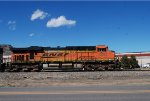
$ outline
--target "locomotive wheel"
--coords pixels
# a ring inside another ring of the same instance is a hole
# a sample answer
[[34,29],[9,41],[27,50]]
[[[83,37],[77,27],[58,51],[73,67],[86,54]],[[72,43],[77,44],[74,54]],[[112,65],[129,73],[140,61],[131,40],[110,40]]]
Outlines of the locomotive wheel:
[[29,72],[29,69],[26,67],[22,69],[24,73],[25,72]]
[[97,70],[101,71],[105,70],[105,67],[103,65],[99,65],[97,69]]
[[85,66],[85,70],[88,71],[93,71],[94,69],[91,64],[88,64]]

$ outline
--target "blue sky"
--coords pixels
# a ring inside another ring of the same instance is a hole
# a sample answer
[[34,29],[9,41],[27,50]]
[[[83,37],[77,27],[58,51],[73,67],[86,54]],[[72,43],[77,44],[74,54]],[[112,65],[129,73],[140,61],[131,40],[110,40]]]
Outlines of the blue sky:
[[108,45],[111,50],[115,50],[117,52],[133,52],[146,51],[150,51],[150,45],[149,47],[150,39],[150,1],[144,2],[119,2],[115,1],[111,2],[112,1],[102,2],[80,2],[82,1],[74,2],[54,2],[50,1],[40,2],[31,2],[0,2],[0,44],[10,44],[15,47],[40,46],[53,46],[51,47],[60,46],[80,46]]

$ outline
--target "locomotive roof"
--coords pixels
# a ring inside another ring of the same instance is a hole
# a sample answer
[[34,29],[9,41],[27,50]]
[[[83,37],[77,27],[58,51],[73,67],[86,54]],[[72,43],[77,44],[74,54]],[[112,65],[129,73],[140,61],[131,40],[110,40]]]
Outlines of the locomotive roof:
[[96,50],[96,46],[67,46],[65,47],[44,47],[44,50]]
[[67,46],[66,49],[69,50],[96,50],[96,46]]
[[32,47],[22,48],[12,48],[11,50],[14,52],[23,52],[36,51],[50,50],[96,50],[96,46],[73,46],[59,47],[60,46],[56,47],[44,47],[34,46],[30,46]]
[[35,46],[30,46],[32,47],[22,48],[12,48],[11,50],[14,52],[23,52],[36,51],[43,51],[44,50],[43,47]]

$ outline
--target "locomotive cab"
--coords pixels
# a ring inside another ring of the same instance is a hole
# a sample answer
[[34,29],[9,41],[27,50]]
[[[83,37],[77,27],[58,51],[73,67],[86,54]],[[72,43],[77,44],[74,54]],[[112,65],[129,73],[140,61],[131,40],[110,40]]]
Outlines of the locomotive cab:
[[108,46],[102,45],[98,46],[96,46],[96,51],[99,52],[107,52],[108,50]]
[[108,61],[109,60],[114,60],[115,56],[115,52],[108,49],[108,46],[103,45],[99,45],[97,46],[96,47],[96,51],[98,55],[97,54],[97,58],[98,58],[103,61],[104,60]]

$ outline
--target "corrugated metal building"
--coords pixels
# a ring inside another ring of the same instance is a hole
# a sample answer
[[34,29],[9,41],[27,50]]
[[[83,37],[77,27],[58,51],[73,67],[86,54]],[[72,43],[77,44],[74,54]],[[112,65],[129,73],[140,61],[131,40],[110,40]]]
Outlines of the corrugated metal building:
[[125,56],[125,55],[129,57],[134,56],[135,56],[138,61],[138,65],[139,63],[140,67],[143,67],[145,64],[150,63],[150,52],[130,52],[126,53],[117,53],[116,56],[117,57],[120,59],[123,57],[121,56]]

